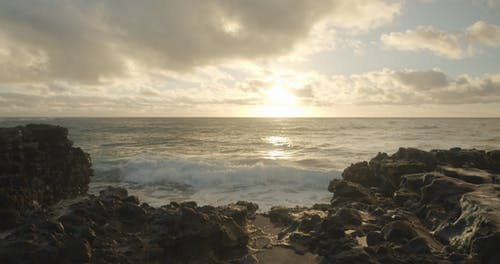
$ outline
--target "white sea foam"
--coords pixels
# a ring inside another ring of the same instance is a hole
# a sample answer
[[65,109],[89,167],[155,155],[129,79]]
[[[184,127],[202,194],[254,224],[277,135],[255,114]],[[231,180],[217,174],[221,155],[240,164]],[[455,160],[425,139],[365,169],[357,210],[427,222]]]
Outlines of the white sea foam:
[[[220,161],[205,161],[190,159],[170,158],[148,155],[138,155],[127,161],[110,166],[97,168],[99,181],[112,181],[130,189],[131,193],[135,194],[152,205],[161,205],[173,201],[194,200],[201,204],[219,205],[240,200],[247,200],[258,203],[262,210],[267,210],[273,205],[311,205],[315,203],[327,202],[331,195],[327,190],[328,183],[332,179],[339,176],[339,172],[321,172],[281,166],[276,164],[266,165],[261,163],[251,166],[232,166]],[[102,187],[102,184],[94,184],[94,189]]]

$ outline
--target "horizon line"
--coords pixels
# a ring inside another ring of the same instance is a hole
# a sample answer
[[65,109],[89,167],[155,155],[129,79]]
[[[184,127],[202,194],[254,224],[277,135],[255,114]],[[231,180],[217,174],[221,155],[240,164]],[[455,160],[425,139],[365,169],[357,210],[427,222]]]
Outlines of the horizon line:
[[263,116],[0,116],[0,118],[14,119],[19,118],[31,118],[35,119],[50,118],[73,118],[78,119],[103,118],[101,119],[112,118],[122,119],[129,118],[160,119],[165,119],[169,118],[176,119],[210,119],[214,118],[227,119],[347,119],[351,118],[356,119],[382,119],[386,118],[403,119],[475,119],[499,119],[500,116],[295,116],[297,117],[291,116],[275,117],[271,116],[267,117]]

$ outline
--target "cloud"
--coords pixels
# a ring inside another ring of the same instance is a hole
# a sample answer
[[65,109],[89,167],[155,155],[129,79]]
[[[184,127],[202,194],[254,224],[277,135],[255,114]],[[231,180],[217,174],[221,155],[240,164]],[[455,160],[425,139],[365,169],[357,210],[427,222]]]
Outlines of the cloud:
[[343,75],[323,76],[318,76],[318,80],[313,88],[315,97],[311,103],[320,106],[327,106],[347,104],[362,105],[386,105],[459,104],[498,103],[500,99],[500,74],[477,77],[462,75],[454,79],[449,77],[439,70],[423,71],[404,70],[400,71],[385,69],[383,70],[348,76]]
[[428,50],[439,56],[447,57],[453,59],[460,59],[465,57],[466,53],[460,43],[459,36],[454,34],[441,31],[429,26],[420,26],[413,30],[407,30],[404,32],[394,32],[382,35],[381,40],[384,45],[400,50],[409,51],[417,51]]
[[495,47],[500,47],[500,27],[492,24],[489,24],[483,21],[478,21],[472,25],[467,28],[467,36],[469,37],[470,41],[488,46]]
[[412,30],[407,30],[403,32],[394,32],[381,35],[381,41],[385,46],[394,48],[399,50],[410,51],[418,51],[427,50],[433,52],[434,54],[452,59],[461,59],[475,54],[475,44],[483,45],[493,47],[500,47],[500,27],[483,21],[477,21],[462,32],[456,33],[451,33],[439,30],[429,26],[420,26]]
[[54,0],[0,0],[0,82],[42,81],[65,80],[89,84],[104,83],[109,79],[127,76],[131,67],[177,71],[190,71],[199,66],[210,65],[235,59],[253,59],[287,54],[309,38],[315,25],[328,21],[328,31],[333,27],[352,28],[358,30],[366,30],[389,22],[399,13],[401,6],[400,1],[378,0],[291,0],[233,0],[208,0],[204,1],[186,0],[146,0],[142,1],[130,0],[113,1],[79,0],[58,1]]
[[357,108],[376,106],[402,107],[409,106],[425,110],[423,105],[448,106],[456,108],[460,105],[490,105],[500,103],[500,73],[480,76],[461,75],[454,78],[437,69],[427,71],[382,69],[382,70],[350,75],[329,75],[312,72],[283,72],[269,79],[269,74],[264,70],[246,79],[230,81],[226,78],[222,80],[196,80],[188,76],[168,77],[175,79],[171,82],[189,82],[194,84],[188,88],[162,89],[162,82],[153,83],[146,79],[135,88],[121,90],[122,84],[117,84],[109,89],[90,90],[85,87],[65,86],[64,84],[31,86],[27,87],[20,86],[10,90],[0,92],[0,114],[5,115],[29,115],[140,116],[161,116],[242,115],[268,103],[265,93],[266,89],[279,85],[296,96],[298,106],[308,108],[329,109],[342,106]]

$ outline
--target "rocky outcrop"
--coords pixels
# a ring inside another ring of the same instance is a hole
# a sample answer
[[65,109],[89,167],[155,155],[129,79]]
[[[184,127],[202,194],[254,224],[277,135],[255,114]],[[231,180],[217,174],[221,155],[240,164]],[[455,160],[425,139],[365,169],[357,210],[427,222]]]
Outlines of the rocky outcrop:
[[232,260],[236,261],[246,255],[249,237],[245,228],[246,220],[255,215],[256,205],[249,203],[241,203],[218,207],[205,206],[201,207],[192,202],[178,204],[174,203],[158,208],[139,203],[136,197],[128,195],[126,189],[116,188],[109,188],[98,195],[74,201],[69,207],[62,207],[60,213],[55,206],[50,214],[40,212],[28,220],[29,224],[21,225],[0,241],[0,263],[181,263],[219,263]]
[[0,220],[0,229],[4,229],[15,225],[22,220],[25,211],[53,204],[63,199],[71,198],[87,193],[88,184],[93,173],[89,156],[79,148],[73,147],[71,141],[67,138],[68,130],[62,127],[47,125],[28,125],[14,128],[0,128]]
[[436,171],[439,167],[444,165],[449,167],[458,168],[473,168],[494,171],[500,171],[500,155],[498,150],[487,152],[474,149],[470,150],[455,148],[448,150],[435,150],[428,152],[412,148],[400,148],[397,152],[390,156],[385,153],[380,153],[368,162],[365,161],[353,164],[344,170],[342,175],[343,179],[360,184],[366,187],[376,187],[383,193],[390,196],[398,189],[403,175]]
[[[381,153],[368,162],[361,162],[352,165],[343,172],[343,179],[333,179],[328,188],[334,194],[330,205],[321,207],[321,213],[314,213],[313,208],[291,208],[275,207],[269,213],[271,221],[283,229],[278,233],[279,243],[288,245],[298,251],[307,251],[317,255],[325,263],[499,263],[500,184],[498,186],[498,156],[497,151],[486,152],[477,150],[465,150],[459,149],[426,151],[401,148],[398,152],[392,155]],[[314,226],[309,224],[312,218],[306,216],[315,214]],[[308,225],[307,229],[299,228]]]

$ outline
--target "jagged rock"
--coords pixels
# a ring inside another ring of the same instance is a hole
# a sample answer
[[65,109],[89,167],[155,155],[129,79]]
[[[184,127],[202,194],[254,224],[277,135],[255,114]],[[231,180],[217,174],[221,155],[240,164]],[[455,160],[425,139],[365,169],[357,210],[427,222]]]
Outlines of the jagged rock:
[[368,204],[374,203],[375,200],[374,197],[368,189],[358,184],[353,182],[334,179],[330,183],[328,189],[329,191],[334,193],[332,200],[332,202],[337,203],[341,203],[347,201],[352,202],[356,201]]
[[235,204],[232,204],[225,206],[220,207],[219,211],[224,215],[226,215],[234,219],[239,225],[244,226],[246,223],[247,219],[256,217],[255,216],[255,214],[258,209],[258,205],[253,203],[243,201],[239,201]]
[[462,252],[468,254],[478,255],[481,259],[483,263],[496,263],[492,260],[500,260],[500,254],[498,246],[500,244],[500,186],[491,184],[487,184],[480,187],[475,191],[464,194],[460,200],[461,214],[455,222],[446,225],[436,231],[437,236]]
[[[246,246],[249,238],[244,226],[240,225],[229,215],[221,214],[228,208],[206,207],[193,207],[192,202],[155,208],[146,205],[141,206],[128,196],[126,190],[117,188],[110,188],[100,193],[99,197],[92,196],[69,206],[67,213],[51,221],[48,215],[42,215],[30,220],[30,224],[23,225],[14,230],[4,239],[0,241],[0,263],[38,263],[39,259],[53,262],[74,263],[96,262],[103,263],[142,263],[146,262],[191,263],[215,263],[241,257],[246,254]],[[256,212],[247,212],[249,216]]]
[[495,152],[491,152],[491,154],[481,150],[471,149],[453,148],[449,150],[433,150],[432,152],[440,164],[446,164],[450,165],[454,167],[466,167],[482,169],[490,169],[488,170],[498,171],[498,156]]
[[342,178],[348,181],[357,183],[362,185],[365,187],[372,187],[379,186],[381,180],[377,178],[366,161],[362,161],[364,162],[359,162],[351,165],[342,172]]
[[89,156],[79,148],[72,147],[72,142],[67,138],[68,130],[62,127],[49,125],[29,125],[12,128],[0,128],[0,219],[0,229],[11,227],[19,222],[26,210],[36,209],[41,206],[47,206],[55,203],[63,199],[72,198],[86,193],[90,179],[93,174]]

